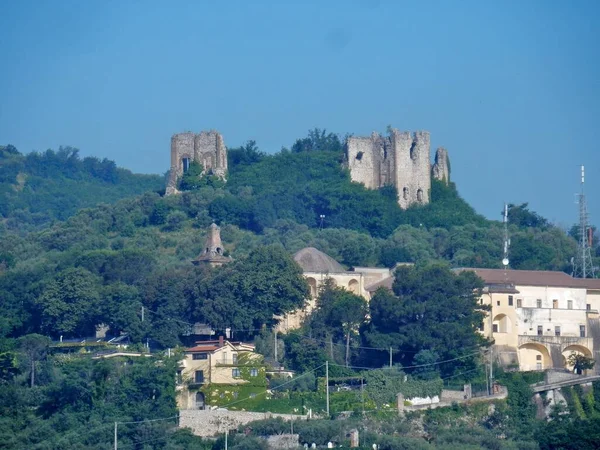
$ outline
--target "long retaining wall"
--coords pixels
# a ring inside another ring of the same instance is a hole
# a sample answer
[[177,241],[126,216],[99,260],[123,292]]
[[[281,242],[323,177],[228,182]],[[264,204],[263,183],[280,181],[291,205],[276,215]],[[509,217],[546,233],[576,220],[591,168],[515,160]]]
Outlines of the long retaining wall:
[[286,421],[297,420],[307,420],[307,415],[281,414],[241,411],[231,411],[220,409],[215,410],[180,410],[179,428],[190,428],[195,435],[203,437],[213,436],[219,433],[223,433],[227,430],[232,430],[253,421],[279,417]]

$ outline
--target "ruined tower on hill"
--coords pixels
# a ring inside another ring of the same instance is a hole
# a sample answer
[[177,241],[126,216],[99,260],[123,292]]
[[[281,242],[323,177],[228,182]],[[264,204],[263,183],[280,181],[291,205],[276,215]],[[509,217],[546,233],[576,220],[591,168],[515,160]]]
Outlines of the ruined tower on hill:
[[202,165],[205,173],[210,173],[218,176],[224,179],[227,171],[227,150],[224,143],[222,135],[216,131],[213,130],[209,131],[203,131],[198,134],[189,132],[176,134],[171,137],[171,165],[166,190],[166,195],[177,194],[177,181],[188,169],[192,161],[195,161]]
[[430,162],[430,137],[427,131],[407,132],[401,132],[396,129],[391,129],[390,136],[385,137],[373,132],[370,137],[349,137],[347,143],[347,157],[352,181],[361,183],[370,189],[377,189],[389,184],[396,186],[398,193],[398,202],[401,208],[405,209],[414,204],[429,204],[431,185],[431,176],[449,183],[449,164],[447,151],[442,148],[437,150],[433,168]]

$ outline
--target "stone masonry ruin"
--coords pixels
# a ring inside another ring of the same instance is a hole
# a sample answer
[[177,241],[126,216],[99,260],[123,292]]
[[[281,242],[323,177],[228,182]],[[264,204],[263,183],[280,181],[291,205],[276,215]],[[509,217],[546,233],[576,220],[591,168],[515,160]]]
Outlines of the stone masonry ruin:
[[174,134],[171,139],[171,163],[169,177],[166,189],[166,195],[170,195],[178,193],[177,186],[177,181],[188,169],[192,161],[195,161],[202,165],[205,173],[211,173],[224,179],[227,171],[227,152],[222,135],[216,131],[212,130],[210,131],[203,131],[198,134],[189,132]]
[[347,141],[347,159],[352,181],[361,183],[370,189],[377,189],[389,184],[395,186],[398,191],[398,202],[401,208],[405,209],[414,204],[428,204],[430,199],[431,177],[449,183],[449,166],[448,153],[446,149],[440,148],[436,151],[435,162],[432,167],[430,160],[430,133],[425,131],[409,132],[401,132],[396,129],[391,129],[390,136],[385,137],[373,132],[370,137],[349,137]]

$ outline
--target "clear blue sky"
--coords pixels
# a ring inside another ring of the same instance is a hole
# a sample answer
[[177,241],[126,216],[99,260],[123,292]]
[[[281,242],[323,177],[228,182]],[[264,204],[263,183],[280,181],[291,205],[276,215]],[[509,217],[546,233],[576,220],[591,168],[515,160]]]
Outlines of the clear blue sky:
[[578,220],[574,194],[579,191],[579,164],[586,164],[588,203],[593,222],[600,225],[600,26],[600,1],[471,1],[463,0],[403,2],[378,0],[346,1],[138,1],[22,0],[0,2],[0,144],[13,144],[23,152],[69,145],[80,148],[82,155],[106,157],[135,172],[162,173],[168,169],[170,137],[175,132],[216,128],[231,147],[253,138],[262,150],[274,153],[314,127],[358,135],[385,130],[388,124],[403,130],[430,130],[433,147],[447,146],[452,162],[452,174],[461,193],[480,213],[498,219],[503,202],[529,202],[532,209],[554,221],[568,225]]

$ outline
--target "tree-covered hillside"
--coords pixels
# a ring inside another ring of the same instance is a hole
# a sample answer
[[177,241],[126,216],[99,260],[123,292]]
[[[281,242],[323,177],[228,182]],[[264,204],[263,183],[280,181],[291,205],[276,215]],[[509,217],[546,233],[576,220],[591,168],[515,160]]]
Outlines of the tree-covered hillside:
[[113,161],[91,157],[80,158],[77,149],[62,146],[58,151],[48,150],[42,153],[33,152],[25,155],[19,153],[15,146],[0,146],[0,219],[10,229],[39,229],[57,220],[64,220],[76,213],[79,209],[105,203],[113,203],[120,199],[163,188],[164,184],[163,177],[155,175],[139,175],[118,167]]
[[[320,291],[316,309],[299,330],[280,340],[279,361],[300,372],[320,374],[327,359],[332,376],[356,375],[352,365],[376,369],[388,363],[390,346],[399,379],[407,373],[409,382],[442,385],[441,377],[456,381],[485,377],[479,348],[487,345],[475,331],[484,313],[473,294],[481,287],[477,278],[453,273],[449,267],[499,267],[502,256],[503,226],[478,215],[459,195],[455,185],[432,182],[431,204],[400,210],[393,186],[372,191],[352,182],[344,166],[344,151],[338,136],[316,129],[275,155],[264,155],[253,142],[230,150],[227,184],[197,169],[187,175],[180,195],[165,197],[156,192],[163,186],[161,177],[140,177],[116,168],[112,162],[80,157],[71,149],[24,156],[9,146],[2,149],[0,256],[0,404],[5,403],[0,435],[26,439],[13,431],[32,426],[27,448],[61,448],[77,440],[82,448],[106,448],[112,420],[137,421],[136,408],[142,408],[146,419],[171,415],[174,392],[160,398],[143,384],[153,375],[159,383],[172,378],[173,365],[160,370],[138,359],[130,367],[65,357],[48,348],[49,340],[91,336],[100,324],[108,328],[109,337],[126,333],[135,349],[149,343],[154,351],[186,345],[191,324],[206,323],[219,332],[232,328],[235,338],[252,339],[267,358],[273,358],[272,318],[303,306],[309,289],[291,254],[307,246],[317,247],[344,265],[393,267],[397,262],[415,262],[416,266],[400,270],[392,292],[379,291],[369,306],[359,297],[328,285]],[[577,245],[573,238],[522,205],[509,206],[512,268],[566,270]],[[207,228],[213,221],[220,225],[225,252],[234,261],[217,269],[190,263],[202,250]],[[134,426],[123,430],[125,443],[153,441],[166,428],[142,433]],[[103,433],[86,441],[78,438],[81,421],[95,422]],[[168,448],[185,448],[187,436],[173,435]],[[388,383],[385,374],[371,373],[371,387]],[[131,405],[120,413],[124,398],[131,399]],[[449,318],[440,329],[437,318]]]

